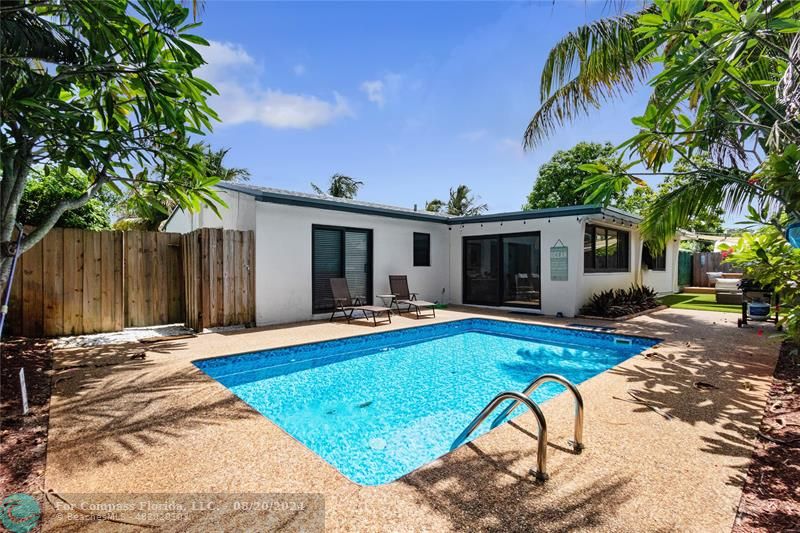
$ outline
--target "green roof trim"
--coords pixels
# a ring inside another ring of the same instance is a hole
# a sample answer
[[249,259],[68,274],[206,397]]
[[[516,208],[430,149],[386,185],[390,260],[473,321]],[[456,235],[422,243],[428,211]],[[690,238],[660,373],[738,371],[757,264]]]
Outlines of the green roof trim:
[[571,216],[602,215],[631,223],[641,223],[640,217],[615,208],[604,208],[598,205],[582,205],[513,212],[457,217],[398,207],[346,199],[325,197],[309,194],[270,188],[220,182],[217,186],[223,189],[250,195],[258,201],[285,205],[342,211],[360,214],[424,221],[453,225],[551,218]]

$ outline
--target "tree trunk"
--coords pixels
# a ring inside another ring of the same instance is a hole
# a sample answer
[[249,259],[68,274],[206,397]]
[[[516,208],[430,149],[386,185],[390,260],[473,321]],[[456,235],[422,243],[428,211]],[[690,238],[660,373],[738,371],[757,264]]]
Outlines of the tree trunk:
[[4,303],[5,294],[7,285],[9,278],[12,261],[12,257],[2,257],[0,260],[0,306]]
[[[17,222],[19,205],[27,183],[33,163],[32,147],[35,143],[21,134],[19,128],[14,128],[15,143],[10,146],[3,142],[1,155],[3,175],[0,179],[0,243],[8,242],[14,239],[14,230]],[[84,206],[110,179],[103,168],[96,179],[80,197],[73,199],[64,199],[51,211],[40,225],[27,234],[22,244],[21,254],[32,248],[36,244],[47,234],[66,211]],[[5,289],[10,274],[11,258],[0,257],[0,288]]]

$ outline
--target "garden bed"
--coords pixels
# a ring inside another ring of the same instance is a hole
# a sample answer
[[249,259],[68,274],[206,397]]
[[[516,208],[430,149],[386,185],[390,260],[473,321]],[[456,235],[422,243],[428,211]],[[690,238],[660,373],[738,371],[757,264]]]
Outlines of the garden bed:
[[783,343],[754,450],[733,530],[737,533],[756,531],[800,531],[800,467],[797,462],[800,455],[800,355],[798,347]]
[[[0,384],[2,392],[0,399],[0,455],[4,459],[0,463],[0,484],[3,488],[3,495],[14,493],[26,493],[38,499],[41,506],[43,498],[40,488],[44,486],[44,481],[49,419],[52,365],[52,349],[50,341],[39,339],[12,339],[3,341],[0,347],[2,362],[0,373]],[[22,415],[19,376],[19,368],[24,368],[28,394],[29,411],[27,415]]]

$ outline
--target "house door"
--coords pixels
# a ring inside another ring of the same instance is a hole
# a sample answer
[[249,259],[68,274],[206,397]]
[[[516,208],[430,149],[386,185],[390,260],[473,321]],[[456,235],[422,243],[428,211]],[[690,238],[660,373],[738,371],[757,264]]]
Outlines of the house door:
[[541,269],[540,236],[539,232],[524,233],[463,238],[463,303],[468,304],[541,308]]
[[500,305],[500,239],[496,236],[489,237],[465,237],[463,241],[464,252],[463,265],[463,301],[468,304],[487,305]]
[[362,297],[368,305],[372,303],[372,230],[352,228],[321,226],[314,225],[312,229],[312,313],[328,313],[334,308],[334,304],[329,282],[331,278],[346,278],[352,298]]

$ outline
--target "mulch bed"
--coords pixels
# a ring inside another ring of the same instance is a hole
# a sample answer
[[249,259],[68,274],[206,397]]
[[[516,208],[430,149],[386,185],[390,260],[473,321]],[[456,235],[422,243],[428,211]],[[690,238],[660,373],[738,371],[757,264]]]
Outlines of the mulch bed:
[[[11,338],[0,343],[0,458],[0,485],[3,497],[13,493],[25,493],[35,497],[43,504],[43,495],[40,490],[44,484],[52,373],[52,349],[48,340],[36,339],[19,339]],[[24,366],[28,393],[29,413],[23,416],[20,392],[19,371]]]
[[733,530],[734,533],[753,532],[800,532],[800,347],[784,343],[782,347],[748,473]]

